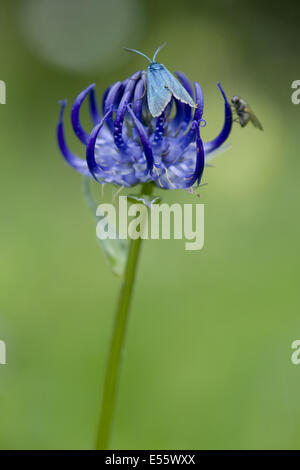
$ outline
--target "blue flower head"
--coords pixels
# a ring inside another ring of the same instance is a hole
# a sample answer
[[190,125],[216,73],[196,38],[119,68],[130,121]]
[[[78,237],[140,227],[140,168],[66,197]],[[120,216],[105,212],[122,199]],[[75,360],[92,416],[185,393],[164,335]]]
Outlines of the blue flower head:
[[[195,109],[173,97],[162,113],[156,119],[150,114],[145,91],[144,71],[139,71],[123,81],[114,83],[103,94],[101,116],[98,110],[94,83],[82,91],[75,100],[71,112],[71,120],[74,132],[86,148],[86,158],[82,159],[71,152],[66,143],[63,122],[63,117],[66,101],[62,101],[57,131],[58,144],[65,160],[78,172],[92,177],[100,183],[111,183],[121,186],[130,187],[140,183],[153,182],[159,187],[166,189],[179,189],[188,188],[200,183],[207,157],[222,145],[229,135],[232,127],[232,111],[222,87],[218,84],[224,103],[224,125],[218,136],[211,141],[203,143],[199,131],[206,123],[203,119],[204,100],[200,85],[196,81],[193,86],[183,73],[177,72],[176,77],[194,100],[197,106]],[[86,98],[88,98],[91,118],[94,126],[90,134],[82,128],[79,115],[81,107]]]

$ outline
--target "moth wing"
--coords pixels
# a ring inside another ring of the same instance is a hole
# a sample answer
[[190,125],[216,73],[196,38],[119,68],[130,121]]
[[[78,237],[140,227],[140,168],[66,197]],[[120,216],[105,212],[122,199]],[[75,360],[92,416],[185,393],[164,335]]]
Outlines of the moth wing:
[[172,94],[170,90],[164,86],[164,83],[161,74],[161,70],[152,71],[148,69],[147,76],[147,98],[149,110],[152,116],[155,117],[160,116],[172,98]]
[[187,91],[177,79],[174,75],[173,75],[163,66],[161,73],[164,84],[171,92],[175,98],[184,103],[194,108],[198,107],[197,106],[190,95]]
[[261,130],[263,130],[263,127],[259,120],[253,112],[250,107],[247,107],[246,109],[245,107],[245,111],[249,113],[249,116],[252,123],[255,127]]

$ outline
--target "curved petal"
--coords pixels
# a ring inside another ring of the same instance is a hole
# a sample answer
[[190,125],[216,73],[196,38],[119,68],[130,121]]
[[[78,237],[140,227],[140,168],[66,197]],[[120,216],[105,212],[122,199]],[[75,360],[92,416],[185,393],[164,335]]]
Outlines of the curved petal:
[[100,182],[95,174],[103,172],[102,167],[96,162],[95,157],[95,146],[98,135],[104,124],[107,118],[109,118],[112,112],[112,108],[108,110],[104,116],[100,121],[93,129],[89,137],[86,149],[86,159],[87,165],[92,175],[96,181]]
[[154,161],[153,154],[149,140],[146,132],[144,127],[140,121],[137,118],[132,110],[130,105],[128,105],[127,108],[133,120],[141,142],[144,152],[147,163],[148,170],[151,174],[152,170]]
[[[205,159],[203,142],[200,136],[199,125],[198,121],[193,121],[192,125],[196,138],[196,160],[194,156],[190,163],[184,161],[176,165],[176,163],[164,168],[164,170],[153,176],[157,185],[165,189],[185,189],[191,187],[197,182],[199,186],[204,169],[204,165]],[[191,174],[192,163],[195,162],[195,170]]]
[[184,184],[183,188],[187,188],[193,186],[197,181],[197,185],[199,185],[204,169],[205,161],[205,157],[204,148],[202,140],[200,136],[199,124],[197,121],[193,121],[192,126],[195,133],[196,139],[196,164],[194,172],[192,176],[188,176],[184,178],[189,180]]
[[[119,101],[121,94],[123,90],[123,83],[119,81],[112,85],[109,89],[105,100],[103,104],[103,114],[106,114],[108,110],[114,107]],[[112,118],[112,114],[109,119],[108,118],[106,123],[111,132],[113,133],[114,128],[114,124]]]
[[[182,72],[176,71],[175,74],[183,86],[187,91],[192,98],[193,98],[193,90],[190,82],[188,78]],[[187,124],[189,124],[191,119],[192,111],[191,107],[187,104],[184,104],[183,115],[183,121]]]
[[140,120],[142,119],[142,115],[143,99],[145,92],[146,83],[144,78],[143,77],[137,82],[134,93],[133,106],[133,110],[137,118]]
[[98,109],[95,91],[95,89],[93,86],[90,91],[89,98],[90,98],[89,103],[90,112],[93,124],[94,124],[94,126],[100,122],[100,117]]
[[77,136],[81,142],[85,145],[87,144],[89,134],[82,128],[80,121],[79,115],[82,104],[86,97],[94,87],[95,85],[96,84],[92,84],[80,93],[75,100],[72,107],[71,114],[71,120],[74,131]]
[[204,169],[205,161],[204,147],[200,134],[199,126],[198,122],[195,122],[196,138],[196,150],[197,148],[196,166],[195,171],[192,179],[192,183],[189,185],[192,186],[196,181],[198,186],[199,186]]
[[141,72],[139,71],[132,75],[128,80],[126,84],[125,89],[117,110],[116,115],[114,122],[114,138],[115,144],[118,148],[123,150],[126,146],[125,141],[124,143],[122,132],[124,117],[127,110],[127,106],[131,101],[134,90],[138,79],[140,78]]
[[104,113],[105,115],[108,110],[108,109],[112,109],[110,108],[115,105],[115,102],[119,94],[119,93],[123,86],[122,87],[122,82],[118,81],[119,82],[114,83],[109,89],[107,93],[106,99],[104,105]]
[[164,110],[160,116],[156,118],[156,125],[153,142],[155,145],[159,145],[163,140],[165,130],[166,120],[166,113]]
[[194,82],[195,94],[195,99],[197,106],[197,107],[194,113],[194,120],[200,122],[202,118],[204,107],[204,98],[202,90],[200,84],[196,82]]
[[[176,99],[174,100],[176,107],[176,113],[173,119],[169,122],[168,127],[172,130],[170,131],[176,134],[181,131],[185,131],[187,127],[190,122],[192,113],[189,105],[183,103]],[[176,71],[175,74],[181,83],[191,96],[193,96],[193,93],[191,85],[188,79],[182,72]]]
[[232,120],[232,112],[231,107],[223,90],[220,84],[218,82],[218,86],[222,94],[225,104],[224,114],[225,114],[223,127],[219,135],[214,139],[204,144],[204,148],[205,154],[207,154],[213,151],[222,145],[226,140],[231,132],[233,118]]
[[104,92],[102,96],[101,104],[102,112],[103,116],[105,113],[105,106],[107,97],[109,92],[111,88],[111,86],[109,86]]
[[67,162],[70,165],[81,174],[91,176],[86,161],[77,156],[70,151],[66,143],[64,134],[63,117],[65,107],[67,103],[67,99],[59,102],[61,105],[59,120],[57,127],[57,138],[59,147],[62,154],[64,158]]
[[177,134],[179,128],[180,131],[180,124],[182,123],[184,112],[184,107],[185,105],[181,102],[177,100],[173,99],[171,103],[173,103],[174,102],[176,106],[176,113],[174,117],[168,124],[168,129],[171,129],[172,132],[176,134]]
[[189,130],[181,139],[179,144],[182,149],[184,149],[194,140],[195,136],[195,130],[194,121],[198,122],[198,126],[199,124],[200,126],[204,108],[204,99],[201,87],[197,82],[194,82],[195,92],[195,99],[197,106],[194,113],[194,120]]

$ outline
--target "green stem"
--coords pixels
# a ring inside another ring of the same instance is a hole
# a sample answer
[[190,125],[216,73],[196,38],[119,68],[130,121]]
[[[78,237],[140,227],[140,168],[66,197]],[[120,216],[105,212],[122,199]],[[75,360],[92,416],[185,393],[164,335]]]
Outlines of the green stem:
[[[116,400],[116,392],[120,368],[121,353],[123,347],[130,304],[136,272],[137,263],[139,255],[142,239],[130,240],[130,244],[127,261],[124,279],[121,290],[110,349],[106,372],[103,395],[100,419],[97,438],[96,449],[100,449],[104,450],[108,449],[112,422]],[[152,184],[143,184],[141,194],[150,195],[152,191]]]

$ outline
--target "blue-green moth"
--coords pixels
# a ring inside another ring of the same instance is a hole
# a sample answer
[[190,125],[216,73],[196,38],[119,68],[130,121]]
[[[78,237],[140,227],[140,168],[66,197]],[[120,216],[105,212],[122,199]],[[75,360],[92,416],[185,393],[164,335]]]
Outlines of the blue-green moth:
[[165,44],[162,44],[155,52],[152,60],[146,55],[138,50],[125,48],[125,50],[139,54],[146,58],[150,63],[147,70],[146,82],[147,94],[147,98],[149,110],[152,116],[156,117],[160,116],[172,98],[172,96],[176,99],[194,108],[198,107],[187,91],[181,84],[167,69],[164,65],[159,63],[155,60],[158,53]]

